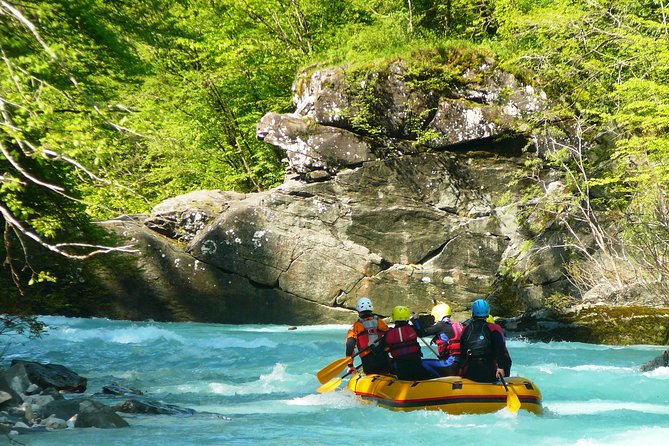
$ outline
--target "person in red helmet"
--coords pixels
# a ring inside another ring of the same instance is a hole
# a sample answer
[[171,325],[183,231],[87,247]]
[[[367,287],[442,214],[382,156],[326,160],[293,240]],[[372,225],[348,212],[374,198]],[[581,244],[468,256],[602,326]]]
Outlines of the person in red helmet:
[[[373,312],[373,305],[371,300],[367,297],[361,297],[356,304],[356,308],[359,318],[348,331],[346,341],[346,356],[351,358],[356,347],[360,353],[364,373],[369,374],[392,374],[392,369],[388,353],[381,351],[373,351],[370,347],[386,334],[389,329],[386,323]],[[348,365],[350,372],[355,373],[356,369],[351,361]]]

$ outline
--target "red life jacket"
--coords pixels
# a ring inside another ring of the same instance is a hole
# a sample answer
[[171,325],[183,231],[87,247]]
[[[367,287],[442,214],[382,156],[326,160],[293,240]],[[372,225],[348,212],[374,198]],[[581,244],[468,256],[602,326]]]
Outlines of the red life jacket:
[[448,352],[447,356],[460,355],[461,353],[460,341],[464,328],[461,322],[452,322],[451,325],[454,331],[454,336],[449,340],[447,348]]
[[387,345],[393,358],[397,358],[409,356],[420,356],[421,350],[417,340],[417,333],[415,329],[409,325],[403,325],[401,326],[397,326],[392,329],[386,334],[385,339]]
[[447,358],[451,356],[458,355],[461,353],[460,342],[462,334],[464,328],[461,322],[449,322],[454,332],[454,336],[446,341],[440,336],[436,336],[435,342],[436,342],[438,349],[439,356],[443,358]]

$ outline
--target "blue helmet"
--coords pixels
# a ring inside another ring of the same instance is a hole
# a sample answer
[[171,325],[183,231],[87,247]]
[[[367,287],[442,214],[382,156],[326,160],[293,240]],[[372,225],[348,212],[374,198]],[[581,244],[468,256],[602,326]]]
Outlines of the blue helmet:
[[475,317],[486,317],[489,315],[490,309],[488,302],[483,299],[477,299],[472,306],[472,315]]

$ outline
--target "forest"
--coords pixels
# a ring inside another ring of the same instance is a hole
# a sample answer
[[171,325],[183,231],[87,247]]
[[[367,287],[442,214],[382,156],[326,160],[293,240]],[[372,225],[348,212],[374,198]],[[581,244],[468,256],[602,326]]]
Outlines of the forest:
[[[666,192],[669,176],[669,30],[664,0],[343,0],[332,2],[313,0],[117,0],[0,0],[0,213],[3,226],[1,294],[4,312],[25,316],[35,310],[24,297],[32,287],[59,282],[59,272],[30,258],[35,245],[68,259],[84,259],[101,254],[131,250],[102,234],[93,222],[126,214],[145,213],[166,198],[197,190],[214,189],[247,192],[267,190],[283,182],[285,167],[282,154],[255,138],[255,124],[268,111],[292,111],[292,85],[298,73],[341,64],[363,70],[390,59],[401,58],[438,71],[454,56],[473,53],[491,55],[501,67],[548,95],[552,111],[532,126],[568,125],[578,137],[575,141],[527,166],[527,176],[545,165],[563,171],[570,191],[544,205],[541,211],[574,236],[570,247],[581,253],[581,263],[572,264],[569,274],[584,287],[605,281],[617,286],[639,280],[654,297],[667,295],[669,223]],[[589,241],[580,240],[576,227],[588,227]]]

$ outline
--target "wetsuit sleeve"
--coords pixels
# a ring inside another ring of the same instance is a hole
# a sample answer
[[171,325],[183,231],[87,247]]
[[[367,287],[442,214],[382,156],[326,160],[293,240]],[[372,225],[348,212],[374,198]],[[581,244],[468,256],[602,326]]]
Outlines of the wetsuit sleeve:
[[356,327],[357,323],[356,323],[347,331],[346,346],[346,356],[351,356],[355,348],[357,341],[358,332]]
[[352,337],[347,337],[346,341],[346,345],[345,356],[352,356],[355,348],[356,342],[356,338]]
[[505,346],[505,342],[503,334],[498,331],[491,331],[491,339],[494,355],[497,362],[497,367],[504,369],[510,368],[510,359],[507,355],[507,351]]
[[414,321],[414,327],[419,337],[424,337],[437,335],[437,334],[441,333],[444,328],[444,325],[448,325],[443,322],[439,322],[432,325],[424,329],[420,324],[416,324],[417,321]]

